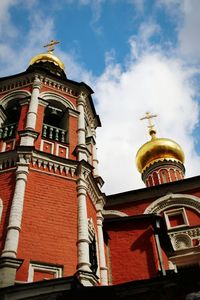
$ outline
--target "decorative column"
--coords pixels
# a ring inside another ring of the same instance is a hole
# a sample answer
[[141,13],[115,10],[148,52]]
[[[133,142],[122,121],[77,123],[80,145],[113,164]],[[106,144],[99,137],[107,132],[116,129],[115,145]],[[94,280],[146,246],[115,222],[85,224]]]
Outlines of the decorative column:
[[91,170],[87,169],[81,162],[78,168],[77,190],[78,204],[78,226],[77,249],[77,256],[78,261],[77,268],[77,274],[80,280],[83,285],[90,286],[95,285],[96,281],[96,277],[92,273],[90,268],[89,251],[89,236],[88,229],[87,206],[86,202],[87,190],[87,183],[86,179],[88,175]]
[[23,210],[24,198],[26,184],[28,172],[28,165],[29,159],[23,157],[22,155],[16,171],[16,182],[14,194],[11,208],[10,212],[9,221],[7,229],[7,233],[4,248],[1,255],[0,264],[0,280],[1,286],[6,286],[14,284],[15,280],[16,270],[20,265],[22,261],[16,259],[19,240],[19,236],[21,228],[21,223]]
[[108,285],[108,277],[106,263],[105,253],[104,244],[103,232],[102,227],[103,229],[102,222],[103,224],[102,207],[97,213],[97,228],[98,232],[99,248],[100,267],[100,271],[101,283],[103,285]]
[[78,131],[77,129],[78,137],[78,160],[81,161],[82,159],[87,161],[87,157],[86,150],[87,152],[86,146],[85,127],[85,117],[84,108],[86,100],[86,99],[82,92],[78,97],[77,102],[77,109],[79,113],[78,122]]
[[98,163],[99,163],[97,158],[97,154],[96,139],[96,131],[94,127],[91,128],[91,129],[94,141],[93,148],[92,147],[93,152],[92,150],[93,158],[93,166],[94,168],[93,173],[95,177],[98,177],[99,176],[98,171]]
[[31,96],[30,104],[29,105],[29,109],[27,114],[26,127],[24,131],[20,133],[21,139],[20,145],[27,146],[32,146],[34,145],[34,141],[37,136],[37,134],[35,131],[37,116],[38,104],[39,100],[38,98],[40,93],[41,83],[40,79],[36,77],[33,83],[33,88]]
[[40,93],[41,83],[39,78],[35,78],[34,82],[33,83],[33,88],[31,96],[31,98],[29,106],[28,115],[27,113],[26,129],[30,129],[35,130],[37,114],[38,106],[38,98]]

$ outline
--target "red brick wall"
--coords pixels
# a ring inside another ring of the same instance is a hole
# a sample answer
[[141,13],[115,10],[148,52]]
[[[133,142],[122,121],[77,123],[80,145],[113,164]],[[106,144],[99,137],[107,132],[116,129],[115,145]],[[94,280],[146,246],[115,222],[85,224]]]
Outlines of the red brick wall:
[[77,136],[78,123],[78,119],[76,117],[70,116],[69,117],[69,158],[72,159],[76,159],[76,157],[74,153],[73,152],[78,143]]
[[27,280],[29,260],[36,261],[43,263],[64,265],[64,276],[68,276],[74,274],[76,270],[77,260],[77,251],[76,247],[77,235],[77,210],[76,187],[76,182],[71,180],[46,174],[31,170],[28,176],[23,215],[22,226],[19,243],[18,253],[18,257],[24,259],[24,263],[17,273],[17,280]]
[[112,270],[112,283],[116,284],[128,281],[143,279],[145,279],[156,276],[158,272],[158,261],[156,252],[154,236],[153,235],[153,231],[150,225],[145,221],[135,221],[133,222],[123,222],[117,225],[109,225],[108,232],[109,239],[110,257],[110,262]]

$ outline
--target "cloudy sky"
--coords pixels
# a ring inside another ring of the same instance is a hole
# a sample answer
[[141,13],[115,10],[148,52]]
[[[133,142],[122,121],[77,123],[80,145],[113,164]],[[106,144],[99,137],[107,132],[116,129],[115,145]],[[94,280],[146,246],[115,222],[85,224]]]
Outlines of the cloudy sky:
[[147,124],[139,119],[148,111],[158,115],[155,121],[158,136],[175,139],[184,149],[186,160],[185,164],[187,177],[199,175],[200,157],[200,137],[199,113],[200,97],[199,93],[200,73],[200,0],[45,0],[0,0],[0,77],[24,71],[31,57],[44,51],[43,45],[52,39],[56,39],[62,42],[57,48],[55,53],[65,62],[67,78],[79,81],[85,81],[95,91],[94,98],[96,109],[102,121],[102,126],[98,131],[98,153],[100,173],[105,182],[104,191],[109,194],[145,187],[135,166],[135,155],[140,146],[149,139],[147,132]]

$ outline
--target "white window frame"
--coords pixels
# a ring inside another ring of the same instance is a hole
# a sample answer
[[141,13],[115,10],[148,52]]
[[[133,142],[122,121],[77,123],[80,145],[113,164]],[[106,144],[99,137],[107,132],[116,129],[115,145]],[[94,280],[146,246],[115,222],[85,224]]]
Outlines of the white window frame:
[[53,278],[58,278],[62,277],[63,270],[62,267],[50,265],[43,264],[37,263],[30,263],[29,267],[28,276],[28,282],[33,282],[34,276],[34,272],[37,271],[46,272],[50,272],[54,274],[56,276]]
[[51,152],[50,154],[54,154],[54,143],[46,140],[41,139],[43,140],[41,140],[40,151],[46,152],[44,150],[44,143],[46,143],[50,145],[51,147],[52,145]]
[[[186,214],[185,208],[177,208],[179,209],[175,209],[167,211],[164,212],[164,215],[168,230],[176,228],[180,228],[182,227],[189,226],[189,222]],[[183,218],[184,222],[184,224],[171,227],[169,218],[170,216],[174,216],[178,215],[181,214]]]
[[7,142],[3,142],[2,148],[1,152],[5,152],[6,150],[7,143],[12,142],[13,142],[12,147],[11,151],[12,150],[16,149],[15,148],[16,139],[12,139],[10,140],[5,141]]
[[66,150],[66,154],[65,158],[68,158],[68,147],[66,146],[61,145],[63,144],[58,144],[57,142],[56,151],[56,156],[59,156],[59,148],[62,147],[60,148],[65,148]]

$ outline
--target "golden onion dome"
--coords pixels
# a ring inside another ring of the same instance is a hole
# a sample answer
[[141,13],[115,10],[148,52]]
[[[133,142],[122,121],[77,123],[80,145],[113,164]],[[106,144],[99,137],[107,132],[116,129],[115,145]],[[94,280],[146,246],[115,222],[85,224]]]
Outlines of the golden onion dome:
[[136,164],[139,171],[141,173],[149,166],[156,162],[166,160],[179,162],[183,164],[184,162],[184,155],[183,151],[179,145],[174,141],[170,139],[164,138],[157,138],[156,135],[156,131],[154,130],[150,130],[149,132],[151,136],[152,137],[150,141],[141,146],[136,155]]
[[35,56],[30,60],[29,65],[32,65],[36,63],[43,62],[50,62],[59,67],[64,71],[64,69],[65,67],[63,62],[56,56],[50,52],[46,53],[42,53]]

